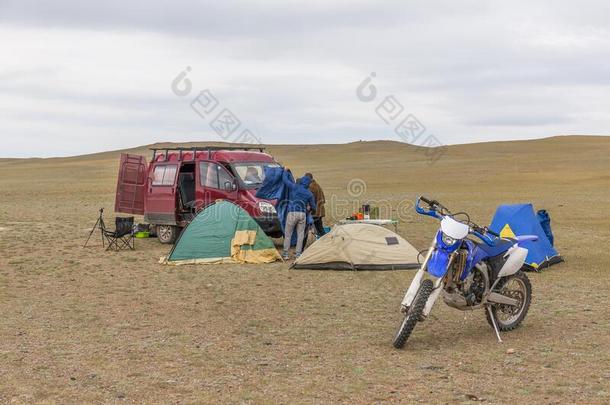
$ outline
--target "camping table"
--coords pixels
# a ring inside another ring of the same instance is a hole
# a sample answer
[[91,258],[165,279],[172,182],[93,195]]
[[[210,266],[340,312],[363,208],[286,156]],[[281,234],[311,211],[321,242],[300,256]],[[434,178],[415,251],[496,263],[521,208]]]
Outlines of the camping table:
[[371,224],[383,226],[386,225],[393,225],[396,233],[398,233],[398,220],[386,219],[370,219],[354,220],[350,220],[344,219],[346,220],[340,220],[339,223],[341,225],[345,224],[358,223]]

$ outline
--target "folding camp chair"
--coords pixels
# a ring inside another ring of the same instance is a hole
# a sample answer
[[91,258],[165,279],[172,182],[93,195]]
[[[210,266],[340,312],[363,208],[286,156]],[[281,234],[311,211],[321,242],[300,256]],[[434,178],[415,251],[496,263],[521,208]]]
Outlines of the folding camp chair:
[[115,222],[115,230],[111,231],[106,229],[102,231],[105,238],[108,243],[106,250],[113,250],[117,251],[130,249],[135,250],[133,227],[134,223],[134,217],[116,217]]

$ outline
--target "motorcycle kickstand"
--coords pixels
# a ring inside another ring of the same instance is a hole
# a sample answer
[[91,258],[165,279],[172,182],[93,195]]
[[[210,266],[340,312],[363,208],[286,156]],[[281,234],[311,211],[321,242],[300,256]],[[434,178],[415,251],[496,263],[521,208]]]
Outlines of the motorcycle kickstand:
[[501,339],[498,327],[490,305],[487,305],[486,308],[490,317],[491,318],[494,329],[495,332],[499,343],[503,343],[502,339]]

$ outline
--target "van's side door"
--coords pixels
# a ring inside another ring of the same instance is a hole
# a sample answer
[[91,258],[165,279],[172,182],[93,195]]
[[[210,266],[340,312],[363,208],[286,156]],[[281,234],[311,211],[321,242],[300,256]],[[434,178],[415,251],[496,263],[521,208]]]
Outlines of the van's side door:
[[156,163],[152,169],[148,182],[147,199],[145,219],[147,222],[160,225],[176,225],[176,199],[177,177],[179,169],[178,163]]
[[233,175],[224,167],[219,163],[207,161],[200,161],[198,172],[198,184],[196,196],[199,208],[212,204],[219,199],[223,199],[235,202],[237,195],[237,182]]

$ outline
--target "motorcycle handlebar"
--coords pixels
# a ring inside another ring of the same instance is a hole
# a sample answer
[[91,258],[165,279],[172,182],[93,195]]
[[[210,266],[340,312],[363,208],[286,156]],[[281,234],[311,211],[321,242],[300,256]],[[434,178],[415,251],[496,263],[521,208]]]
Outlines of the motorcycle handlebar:
[[428,204],[429,205],[433,205],[433,202],[425,197],[424,196],[420,196],[420,200]]
[[[445,215],[452,215],[449,211],[436,200],[431,200],[423,196],[420,196],[417,201],[415,208],[418,213],[423,215],[427,215],[441,220]],[[481,227],[473,223],[468,220],[468,223],[473,233],[487,244],[493,247],[493,239],[488,236],[489,234],[500,239],[500,235],[495,232],[490,230],[486,227]],[[419,200],[429,205],[429,209],[427,210],[419,206]]]
[[488,233],[494,236],[499,238],[500,236],[501,235],[487,228],[485,228],[487,232]]
[[472,228],[472,234],[473,234],[480,239],[486,244],[489,246],[494,246],[495,242],[494,241],[491,237],[487,235],[483,229],[479,228]]
[[[472,233],[480,239],[484,241],[488,246],[494,246],[495,242],[495,238],[500,238],[500,235],[495,232],[490,230],[486,227],[481,227],[475,224],[471,224]],[[494,238],[490,237],[489,235],[493,236]]]
[[444,210],[448,212],[448,210],[443,206],[438,201],[433,199],[431,200],[423,196],[420,196],[419,199],[420,200],[426,203],[431,209],[435,210],[440,209]]
[[[440,218],[440,216],[437,212],[436,210],[436,206],[433,201],[430,200],[422,196],[420,196],[417,200],[415,207],[416,212],[423,215],[427,215],[436,218]],[[420,201],[424,201],[428,206],[428,210],[420,206]]]
[[500,236],[494,233],[496,232],[494,232],[489,230],[488,228],[479,226],[473,223],[471,223],[471,227],[473,230],[482,234],[490,234],[494,236]]

